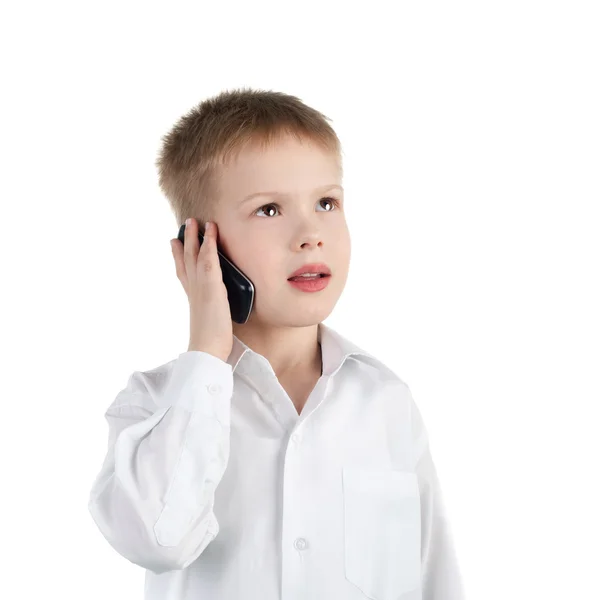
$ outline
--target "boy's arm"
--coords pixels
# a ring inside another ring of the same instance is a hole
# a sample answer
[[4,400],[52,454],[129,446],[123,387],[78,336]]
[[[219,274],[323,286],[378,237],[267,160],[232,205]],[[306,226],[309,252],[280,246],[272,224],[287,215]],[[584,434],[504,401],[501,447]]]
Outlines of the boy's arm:
[[413,435],[416,464],[415,470],[417,475],[420,494],[421,516],[421,536],[422,600],[464,600],[465,595],[460,567],[453,541],[452,531],[437,473],[430,450],[428,434],[420,412],[411,395],[411,400]]
[[105,414],[109,427],[109,439],[106,457],[89,494],[88,508],[95,523],[111,546],[131,562],[157,573],[185,568],[198,557],[218,533],[219,527],[213,511],[215,490],[223,475],[229,458],[230,409],[233,386],[232,367],[228,364],[206,352],[188,351],[179,356],[165,382],[152,391],[146,385],[147,381],[137,371],[130,377],[126,387],[117,396]]

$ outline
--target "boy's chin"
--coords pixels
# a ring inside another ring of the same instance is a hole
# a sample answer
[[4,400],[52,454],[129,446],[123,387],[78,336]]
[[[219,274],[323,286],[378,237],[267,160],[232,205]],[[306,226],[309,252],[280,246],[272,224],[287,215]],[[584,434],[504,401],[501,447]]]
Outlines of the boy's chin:
[[334,307],[326,307],[322,305],[316,308],[311,309],[307,307],[293,306],[291,302],[287,309],[282,311],[270,311],[268,315],[263,316],[261,312],[251,315],[247,323],[257,327],[276,328],[280,327],[284,328],[289,327],[307,327],[316,326],[329,317]]

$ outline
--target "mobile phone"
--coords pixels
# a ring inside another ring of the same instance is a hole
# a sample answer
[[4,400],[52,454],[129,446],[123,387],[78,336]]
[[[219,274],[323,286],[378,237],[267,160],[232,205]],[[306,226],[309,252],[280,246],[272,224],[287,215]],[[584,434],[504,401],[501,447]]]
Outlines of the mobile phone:
[[[222,272],[224,284],[226,288],[231,315],[232,320],[241,324],[245,323],[248,319],[254,304],[255,287],[248,277],[231,262],[225,255],[217,242],[217,251]],[[184,244],[185,223],[179,228],[178,239]],[[200,230],[198,234],[200,247],[205,238]]]

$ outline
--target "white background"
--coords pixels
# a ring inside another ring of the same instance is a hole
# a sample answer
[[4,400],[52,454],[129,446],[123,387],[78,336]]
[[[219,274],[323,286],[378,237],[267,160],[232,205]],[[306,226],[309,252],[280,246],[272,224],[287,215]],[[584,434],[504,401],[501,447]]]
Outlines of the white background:
[[292,93],[330,117],[344,147],[347,216],[352,237],[352,263],[345,292],[327,323],[384,361],[409,385],[425,419],[471,600],[600,598],[599,436],[600,308],[600,23],[596,2],[505,0],[501,2],[250,2],[246,3],[6,2],[0,15],[2,68],[1,129],[2,383],[2,574],[2,598],[142,598],[144,570],[120,557],[104,540],[86,510],[89,490],[105,454],[108,429],[102,415],[132,372],[161,365],[187,349],[188,301],[175,274],[169,243],[178,226],[157,186],[154,162],[162,134],[190,107],[228,87],[249,86]]

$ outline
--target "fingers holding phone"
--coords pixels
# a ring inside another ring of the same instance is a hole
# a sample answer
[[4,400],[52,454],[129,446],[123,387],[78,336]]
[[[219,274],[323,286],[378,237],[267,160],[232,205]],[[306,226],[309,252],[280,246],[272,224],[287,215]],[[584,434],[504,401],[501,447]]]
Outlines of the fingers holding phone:
[[190,338],[188,351],[195,350],[207,352],[226,361],[232,349],[233,337],[231,313],[217,250],[217,241],[218,229],[215,222],[208,223],[209,227],[205,230],[203,243],[200,244],[197,219],[186,220],[183,245],[177,238],[170,241],[177,275],[187,295],[190,307]]

